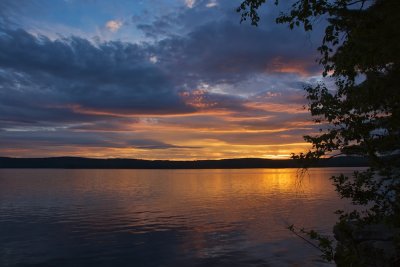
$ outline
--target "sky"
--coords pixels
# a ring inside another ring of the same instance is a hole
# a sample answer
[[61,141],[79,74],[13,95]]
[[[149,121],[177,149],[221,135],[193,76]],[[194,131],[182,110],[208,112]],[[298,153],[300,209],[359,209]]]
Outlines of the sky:
[[321,68],[316,62],[318,55],[317,48],[321,41],[320,21],[316,21],[316,29],[309,34],[299,29],[290,30],[287,25],[277,25],[274,21],[279,12],[290,10],[288,1],[278,7],[268,3],[260,11],[261,19],[259,27],[251,26],[249,22],[240,23],[240,15],[234,10],[242,2],[234,0],[34,0],[0,0],[0,156],[26,157],[79,156],[102,158],[128,158],[181,160],[239,158],[289,158],[291,153],[299,153],[310,148],[301,136],[316,133],[318,129],[307,110],[304,86],[321,81]]

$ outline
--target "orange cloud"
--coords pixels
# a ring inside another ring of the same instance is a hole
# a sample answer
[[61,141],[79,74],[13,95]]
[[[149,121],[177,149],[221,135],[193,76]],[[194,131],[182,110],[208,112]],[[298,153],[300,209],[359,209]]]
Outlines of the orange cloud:
[[314,75],[320,71],[316,72],[310,70],[314,68],[315,63],[311,60],[307,59],[307,61],[301,61],[297,60],[295,61],[289,60],[285,60],[281,57],[275,57],[268,65],[268,66],[265,71],[268,73],[272,72],[279,73],[292,73],[297,74],[303,77],[308,77]]
[[122,27],[123,23],[121,21],[117,20],[109,20],[111,21],[107,21],[106,25],[105,25],[108,30],[112,32],[116,32],[117,31]]

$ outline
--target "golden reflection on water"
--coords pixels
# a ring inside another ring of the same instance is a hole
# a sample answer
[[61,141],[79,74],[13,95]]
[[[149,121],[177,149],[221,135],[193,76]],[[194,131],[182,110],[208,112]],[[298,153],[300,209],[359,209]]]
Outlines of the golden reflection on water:
[[[297,169],[252,169],[230,170],[0,170],[0,212],[7,214],[14,213],[53,218],[61,222],[68,222],[72,231],[82,234],[84,238],[90,239],[105,233],[114,233],[136,235],[166,231],[176,231],[177,246],[182,254],[189,253],[201,258],[220,253],[265,245],[277,244],[286,240],[298,241],[286,228],[290,223],[300,227],[317,228],[329,234],[336,218],[333,211],[340,208],[347,208],[348,204],[338,198],[328,177],[339,172],[351,173],[352,169],[327,169],[311,169],[303,174]],[[291,250],[288,245],[276,248],[281,251]]]
[[[139,216],[143,219],[157,217],[152,213],[147,211],[156,211],[161,213],[165,216],[171,216],[179,214],[191,214],[196,218],[206,213],[209,221],[238,221],[263,216],[267,218],[281,216],[290,217],[296,215],[296,210],[305,209],[308,217],[313,217],[312,211],[318,208],[322,202],[337,201],[336,195],[329,179],[330,175],[329,169],[312,169],[303,175],[299,175],[299,169],[245,169],[243,170],[62,170],[35,170],[35,174],[38,178],[25,194],[25,198],[46,199],[47,204],[56,203],[62,200],[66,203],[90,203],[85,209],[98,208],[102,205],[113,206],[115,210],[130,215]],[[14,179],[7,184],[7,192],[18,191],[20,186],[24,186],[24,180]],[[20,176],[25,177],[24,171],[20,170]],[[197,222],[189,220],[185,223]]]

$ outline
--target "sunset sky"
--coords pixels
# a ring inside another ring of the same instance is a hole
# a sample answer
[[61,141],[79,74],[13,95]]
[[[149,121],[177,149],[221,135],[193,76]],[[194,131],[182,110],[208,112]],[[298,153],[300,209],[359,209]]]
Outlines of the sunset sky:
[[273,22],[279,12],[289,10],[289,6],[268,4],[261,11],[261,22],[258,28],[245,23],[240,24],[240,15],[235,10],[241,0],[122,0],[118,1],[98,0],[0,0],[0,156],[26,157],[71,156],[190,160],[251,157],[272,158],[288,158],[291,152],[300,152],[309,148],[301,136],[317,131],[307,110],[303,108],[306,103],[303,85],[321,80],[321,69],[316,62],[318,55],[317,48],[321,41],[320,22],[316,21],[316,30],[307,34],[300,29],[290,31],[287,25],[277,25]]

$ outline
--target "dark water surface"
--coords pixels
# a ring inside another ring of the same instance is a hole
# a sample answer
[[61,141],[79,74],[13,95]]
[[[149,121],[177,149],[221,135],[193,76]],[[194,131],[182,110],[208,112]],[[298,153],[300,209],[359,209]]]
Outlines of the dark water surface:
[[296,169],[198,170],[18,170],[6,169],[0,170],[0,266],[301,266],[329,266],[319,260],[319,252],[288,231],[285,226],[292,224],[329,233],[336,218],[332,211],[349,206],[338,198],[328,177],[339,172],[349,173],[354,169],[348,168],[311,169],[303,178],[299,179]]

